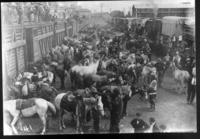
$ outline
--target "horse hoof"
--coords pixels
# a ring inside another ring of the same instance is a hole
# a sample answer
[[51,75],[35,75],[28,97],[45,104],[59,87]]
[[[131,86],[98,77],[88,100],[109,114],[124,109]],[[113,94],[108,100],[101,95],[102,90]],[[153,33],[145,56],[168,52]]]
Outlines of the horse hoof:
[[67,126],[63,125],[63,129],[67,128],[65,127]]
[[62,127],[60,127],[59,129],[61,132],[62,128]]
[[14,135],[18,135],[18,132],[14,132],[13,131]]

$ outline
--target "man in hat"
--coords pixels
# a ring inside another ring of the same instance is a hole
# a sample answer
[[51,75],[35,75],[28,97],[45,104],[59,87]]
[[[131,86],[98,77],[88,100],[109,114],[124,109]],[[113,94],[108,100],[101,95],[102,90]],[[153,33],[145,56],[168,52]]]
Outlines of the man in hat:
[[38,70],[38,68],[37,67],[33,67],[33,76],[31,77],[31,81],[35,83],[39,81]]
[[122,115],[123,103],[121,96],[120,90],[116,88],[113,91],[112,95],[111,93],[111,109],[112,107],[110,114],[111,115],[110,118],[110,132],[113,133],[119,133],[120,131],[119,126],[120,120]]
[[165,64],[162,62],[161,58],[159,58],[157,64],[156,62],[155,66],[158,72],[158,86],[161,87],[162,82],[164,75],[165,68]]
[[18,24],[22,24],[23,13],[23,9],[22,9],[21,5],[18,5],[16,8],[19,18],[18,16]]
[[175,48],[176,48],[176,38],[175,34],[174,34],[171,39],[172,39],[172,47]]
[[167,54],[164,58],[164,62],[166,63],[165,66],[166,64],[165,71],[166,71],[170,65],[170,62],[171,58],[169,53],[167,53]]
[[[150,126],[152,129],[151,129],[152,131],[151,131],[152,133],[157,133],[160,132],[160,130],[157,124],[156,124],[156,121],[155,118],[151,117],[149,118],[149,124],[150,124]],[[151,126],[152,126],[152,127]]]
[[174,56],[172,61],[175,63],[176,67],[180,67],[181,55],[180,57],[179,51],[176,51],[176,55]]
[[136,118],[132,120],[130,124],[131,124],[134,129],[134,132],[137,133],[144,133],[146,129],[147,130],[149,127],[149,126],[145,121],[141,119],[141,114],[140,113],[136,113]]
[[151,49],[148,42],[146,38],[144,40],[144,44],[145,42],[143,49],[145,54],[146,53],[147,54],[149,59],[151,60]]
[[190,80],[188,82],[188,86],[187,95],[188,93],[187,98],[187,104],[192,104],[193,101],[195,97],[196,91],[196,67],[195,65],[192,69],[192,74]]
[[150,107],[152,111],[155,111],[155,101],[157,94],[156,90],[157,92],[157,81],[155,76],[151,76],[152,78],[152,80],[147,91],[148,92],[149,98]]
[[188,56],[187,55],[185,62],[183,63],[184,65],[184,70],[188,71],[190,75],[191,77],[192,75],[192,66],[193,68],[192,62],[192,58]]

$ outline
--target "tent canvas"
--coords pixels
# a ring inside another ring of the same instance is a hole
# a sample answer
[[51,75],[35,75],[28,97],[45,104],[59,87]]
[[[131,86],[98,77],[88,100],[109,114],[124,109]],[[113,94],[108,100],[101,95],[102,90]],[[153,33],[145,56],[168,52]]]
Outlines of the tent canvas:
[[174,36],[172,35],[178,36],[183,34],[183,23],[184,23],[186,19],[185,17],[171,16],[166,16],[168,17],[163,17],[162,24],[162,34],[165,35],[170,36]]

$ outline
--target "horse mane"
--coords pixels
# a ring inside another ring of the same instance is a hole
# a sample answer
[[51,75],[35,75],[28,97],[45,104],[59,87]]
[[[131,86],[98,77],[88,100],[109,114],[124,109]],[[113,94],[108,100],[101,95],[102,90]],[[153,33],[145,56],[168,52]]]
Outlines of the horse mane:
[[88,74],[96,74],[98,66],[100,61],[98,60],[97,62],[93,62],[87,66],[82,66],[76,65],[71,68],[72,71],[75,71],[81,74],[81,75]]

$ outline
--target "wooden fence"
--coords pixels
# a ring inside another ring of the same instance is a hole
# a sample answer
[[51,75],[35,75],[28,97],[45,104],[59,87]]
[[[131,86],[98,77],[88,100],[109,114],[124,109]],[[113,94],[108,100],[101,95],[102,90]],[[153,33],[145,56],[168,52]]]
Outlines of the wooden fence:
[[74,21],[72,25],[66,22],[57,22],[57,24],[56,24],[52,22],[50,23],[49,23],[25,26],[14,26],[6,27],[4,28],[2,37],[3,43],[2,48],[3,46],[3,59],[5,63],[4,66],[4,70],[7,77],[14,77],[19,73],[26,70],[29,67],[30,63],[33,63],[40,60],[43,57],[49,52],[51,48],[62,43],[64,36],[68,36],[71,37],[77,33],[80,29],[87,25],[88,22],[83,24],[84,23],[80,24]]

